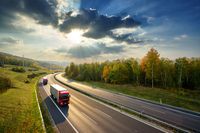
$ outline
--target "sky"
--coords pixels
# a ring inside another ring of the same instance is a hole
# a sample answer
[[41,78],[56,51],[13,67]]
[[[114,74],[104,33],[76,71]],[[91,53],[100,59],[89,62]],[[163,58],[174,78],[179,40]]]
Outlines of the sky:
[[3,52],[38,60],[51,61],[63,61],[79,63],[120,59],[124,59],[132,57],[141,59],[152,47],[159,51],[161,57],[173,59],[181,57],[200,57],[200,0],[113,0],[0,0],[0,51]]

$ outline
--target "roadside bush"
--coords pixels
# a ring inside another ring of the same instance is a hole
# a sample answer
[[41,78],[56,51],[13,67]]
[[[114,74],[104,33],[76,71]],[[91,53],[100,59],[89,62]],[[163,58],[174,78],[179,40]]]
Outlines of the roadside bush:
[[24,68],[20,67],[17,67],[10,69],[15,72],[19,72],[22,73],[26,72]]
[[27,78],[31,79],[44,74],[48,74],[45,72],[42,72],[38,73],[34,73],[27,75]]
[[12,87],[12,84],[10,79],[5,77],[0,77],[0,91],[3,91],[8,89],[8,88]]
[[28,71],[37,71],[39,70],[35,68],[32,68],[28,69]]
[[27,78],[31,79],[37,77],[37,74],[33,73],[28,75],[27,74]]

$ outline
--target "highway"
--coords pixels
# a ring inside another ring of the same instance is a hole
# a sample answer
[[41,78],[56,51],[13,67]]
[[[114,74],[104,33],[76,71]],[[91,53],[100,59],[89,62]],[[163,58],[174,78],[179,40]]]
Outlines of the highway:
[[87,93],[110,100],[111,101],[125,106],[129,108],[143,113],[144,114],[146,114],[152,117],[171,124],[172,125],[197,132],[200,132],[200,116],[198,115],[192,114],[179,110],[157,104],[156,104],[142,100],[137,99],[123,95],[118,94],[109,92],[104,90],[91,87],[84,85],[81,84],[76,82],[62,77],[61,74],[59,74],[55,76],[58,80],[69,85],[79,89]]
[[[48,80],[48,85],[43,86],[40,82],[39,93],[44,103],[45,104],[46,104],[48,110],[58,130],[58,132],[63,133],[65,132],[70,133],[76,132],[83,133],[159,133],[164,132],[164,131],[156,127],[154,127],[148,124],[141,121],[135,119],[116,110],[86,96],[82,94],[81,93],[69,88],[62,84],[58,82],[54,79],[53,74],[47,76]],[[58,84],[63,87],[69,90],[71,97],[69,106],[65,107],[60,107],[50,98],[49,84]]]

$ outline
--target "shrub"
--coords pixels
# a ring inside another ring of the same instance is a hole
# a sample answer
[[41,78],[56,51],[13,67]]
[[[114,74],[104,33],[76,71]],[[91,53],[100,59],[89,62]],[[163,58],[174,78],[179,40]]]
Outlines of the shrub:
[[41,72],[37,73],[34,73],[27,75],[27,78],[31,79],[44,74],[48,74],[45,72]]
[[6,77],[0,77],[0,91],[2,91],[6,90],[11,87],[12,87],[12,84],[10,79]]
[[38,75],[34,73],[27,75],[27,78],[31,79],[36,77]]
[[21,67],[17,67],[10,69],[15,72],[17,72],[24,73],[25,71],[25,69]]
[[39,70],[35,68],[32,68],[28,69],[28,71],[37,71]]

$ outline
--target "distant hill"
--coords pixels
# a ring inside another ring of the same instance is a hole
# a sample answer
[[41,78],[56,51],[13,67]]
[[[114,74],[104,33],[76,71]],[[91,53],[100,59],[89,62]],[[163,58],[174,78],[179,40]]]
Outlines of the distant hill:
[[58,65],[64,67],[68,66],[70,64],[68,62],[64,61],[60,62],[62,61],[40,61],[42,62],[50,64]]
[[0,66],[2,66],[6,64],[21,66],[34,67],[42,67],[53,70],[62,70],[65,68],[59,64],[53,63],[46,61],[40,61],[27,58],[22,58],[24,57],[17,56],[2,52],[0,52]]

